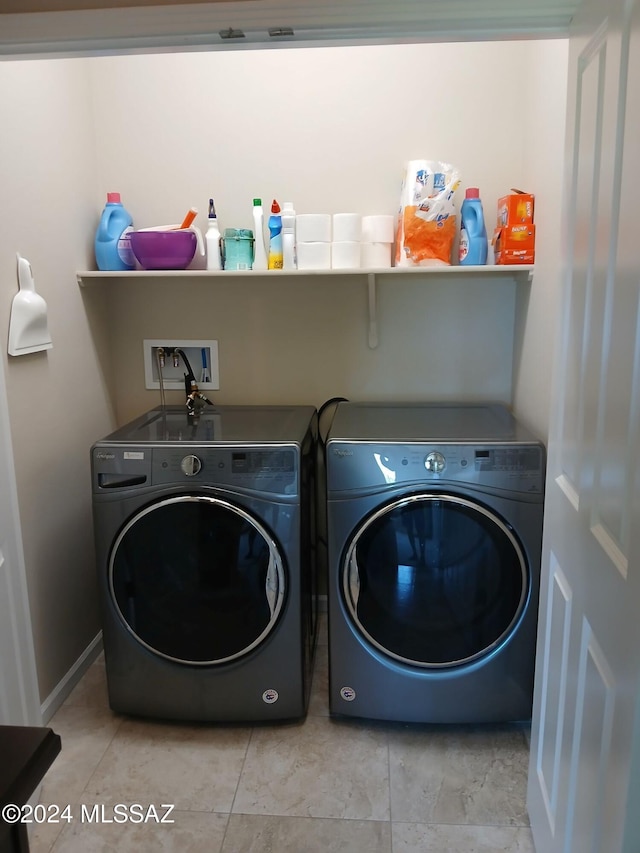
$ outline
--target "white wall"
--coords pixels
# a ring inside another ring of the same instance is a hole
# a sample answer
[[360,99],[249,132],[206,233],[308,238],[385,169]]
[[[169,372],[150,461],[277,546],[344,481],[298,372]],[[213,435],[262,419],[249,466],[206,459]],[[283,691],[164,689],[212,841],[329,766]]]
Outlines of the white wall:
[[[530,109],[525,91],[530,79],[510,72],[530,65],[528,43],[477,43],[305,49],[105,58],[92,61],[97,150],[102,188],[96,207],[108,190],[119,190],[138,227],[178,221],[192,204],[200,208],[199,224],[205,228],[207,197],[214,195],[221,227],[251,227],[251,197],[293,201],[297,212],[397,212],[405,162],[411,158],[446,159],[460,169],[463,186],[479,186],[491,232],[498,196],[524,182],[526,154],[520,140]],[[353,399],[477,399],[512,401],[515,286],[499,282],[448,282],[443,286],[424,279],[380,284],[380,347],[372,352],[366,345],[366,293],[363,283],[347,277],[328,280],[191,284],[109,286],[114,330],[118,418],[125,419],[157,403],[157,393],[142,391],[142,338],[214,338],[219,341],[221,369],[220,402],[309,402],[317,405],[337,393]],[[498,80],[501,108],[496,110],[495,92]]]
[[49,62],[41,61],[0,63],[0,102],[3,118],[0,139],[0,185],[3,199],[0,205],[0,328],[8,330],[10,304],[17,289],[16,251],[31,261],[37,289],[48,303],[53,349],[47,352],[11,358],[3,351],[27,578],[41,698],[45,699],[99,631],[92,538],[88,454],[90,443],[112,425],[109,401],[96,353],[102,336],[94,339],[74,270],[87,264],[94,225],[93,193],[95,162],[92,130],[87,119],[90,109],[88,78],[83,60]]
[[[564,116],[564,42],[324,48],[0,63],[0,103],[4,120],[0,143],[0,182],[5,202],[0,208],[0,322],[6,330],[10,301],[16,289],[15,251],[31,260],[38,288],[48,301],[54,349],[47,353],[5,360],[30,600],[42,699],[46,698],[93,638],[99,627],[94,586],[88,453],[91,443],[118,423],[158,403],[158,393],[144,390],[142,338],[213,337],[220,341],[221,387],[217,402],[320,402],[335,394],[357,399],[504,399],[544,437],[548,407],[547,368],[553,337],[560,209],[554,197],[562,153],[560,125]],[[365,286],[351,277],[263,280],[105,282],[80,290],[74,270],[92,267],[92,238],[107,191],[120,191],[138,227],[179,220],[192,204],[205,211],[209,195],[215,195],[221,227],[250,227],[252,196],[293,201],[298,212],[396,212],[404,163],[415,157],[447,159],[460,168],[464,186],[480,186],[490,231],[497,198],[512,186],[523,186],[538,194],[538,270],[530,291],[497,280],[435,285],[420,277],[380,283],[380,346],[367,349]],[[548,86],[549,66],[558,78]]]
[[568,40],[532,42],[527,45],[530,59],[527,69],[528,86],[527,107],[522,127],[524,162],[523,188],[536,193],[535,218],[537,223],[535,276],[531,290],[519,292],[515,348],[513,409],[520,418],[543,439],[547,437],[550,402],[550,386],[559,302],[563,257],[561,214],[565,203],[562,197],[563,182],[568,52]]
[[[98,160],[105,189],[119,189],[139,228],[179,219],[193,203],[201,208],[200,224],[206,222],[206,200],[215,194],[221,227],[251,227],[251,197],[294,201],[297,212],[354,210],[361,213],[396,212],[405,160],[422,157],[448,160],[460,169],[464,186],[479,185],[488,211],[513,180],[523,177],[524,153],[513,133],[513,123],[527,114],[520,78],[504,70],[516,67],[528,49],[528,43],[477,43],[264,50],[102,58],[91,60]],[[497,80],[508,110],[496,115],[492,105]]]

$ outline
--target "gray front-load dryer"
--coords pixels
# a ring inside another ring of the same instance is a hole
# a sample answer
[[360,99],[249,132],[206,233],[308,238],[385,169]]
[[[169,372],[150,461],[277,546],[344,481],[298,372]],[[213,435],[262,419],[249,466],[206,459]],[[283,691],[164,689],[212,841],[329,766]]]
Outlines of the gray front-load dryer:
[[330,705],[331,714],[401,721],[451,723],[523,720],[531,716],[541,550],[545,456],[543,445],[527,433],[503,406],[467,405],[363,404],[340,402],[326,442],[326,475],[329,606]]
[[314,462],[317,421],[315,408],[299,406],[224,406],[207,409],[195,420],[181,407],[155,409],[95,444],[91,450],[95,539],[109,701],[114,710],[135,715],[198,721],[266,721],[300,718],[307,709],[316,632],[314,547]]

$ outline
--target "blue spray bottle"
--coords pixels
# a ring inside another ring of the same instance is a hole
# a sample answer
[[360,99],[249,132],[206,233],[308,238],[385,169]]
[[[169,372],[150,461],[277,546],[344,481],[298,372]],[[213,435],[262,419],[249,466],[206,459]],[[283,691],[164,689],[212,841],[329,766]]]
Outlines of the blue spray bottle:
[[274,198],[271,208],[271,214],[268,221],[268,226],[270,235],[268,261],[268,269],[283,269],[283,263],[282,224],[282,219],[280,213],[280,206]]

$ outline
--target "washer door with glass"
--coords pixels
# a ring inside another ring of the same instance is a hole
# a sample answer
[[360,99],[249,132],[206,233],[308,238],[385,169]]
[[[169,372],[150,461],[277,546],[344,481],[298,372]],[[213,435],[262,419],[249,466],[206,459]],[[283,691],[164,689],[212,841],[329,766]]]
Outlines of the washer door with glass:
[[109,579],[113,601],[126,628],[145,646],[157,655],[186,664],[222,664],[242,657],[258,646],[274,629],[285,600],[285,576],[282,558],[273,539],[264,527],[250,514],[228,502],[210,496],[177,496],[160,501],[141,510],[130,519],[114,542],[109,563]]
[[342,584],[345,603],[356,628],[376,648],[393,658],[410,665],[425,668],[438,668],[462,666],[488,655],[507,639],[520,621],[529,593],[528,570],[520,545],[510,529],[496,514],[476,503],[457,496],[441,494],[423,494],[398,500],[381,508],[365,520],[350,541],[343,564]]

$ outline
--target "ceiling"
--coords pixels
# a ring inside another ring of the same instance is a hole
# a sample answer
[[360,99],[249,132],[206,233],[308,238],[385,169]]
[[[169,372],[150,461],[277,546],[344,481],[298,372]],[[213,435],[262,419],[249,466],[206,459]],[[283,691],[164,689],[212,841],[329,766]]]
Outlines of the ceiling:
[[301,46],[315,44],[356,44],[566,37],[569,23],[581,0],[325,0],[244,0],[185,3],[177,0],[37,0],[0,0],[0,57],[39,55],[83,55],[164,49],[231,49],[272,46]]

